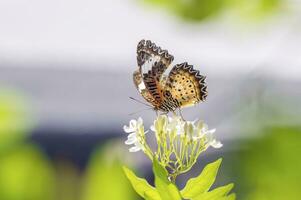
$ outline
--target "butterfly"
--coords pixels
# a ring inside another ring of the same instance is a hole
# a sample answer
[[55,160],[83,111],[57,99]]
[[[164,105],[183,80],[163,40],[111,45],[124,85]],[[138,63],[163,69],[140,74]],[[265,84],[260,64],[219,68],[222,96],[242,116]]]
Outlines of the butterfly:
[[167,76],[164,73],[171,64],[175,57],[169,54],[167,50],[162,50],[161,47],[157,46],[149,40],[142,39],[137,46],[137,59],[138,69],[133,72],[133,79],[134,83],[139,92],[146,101],[151,104],[151,105],[155,111],[161,111],[167,113],[171,111],[175,113],[175,110],[180,108],[194,105],[206,99],[207,95],[207,86],[205,82],[205,76],[201,75],[198,70],[193,69],[193,66],[186,62],[174,65]]

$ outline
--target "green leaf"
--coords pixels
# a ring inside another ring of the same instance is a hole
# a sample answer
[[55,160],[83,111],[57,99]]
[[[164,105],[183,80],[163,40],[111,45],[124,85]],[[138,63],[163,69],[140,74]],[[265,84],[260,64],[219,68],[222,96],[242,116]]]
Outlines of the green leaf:
[[236,199],[236,195],[233,193],[231,194],[230,195],[219,199],[220,200],[235,200]]
[[148,200],[161,200],[161,198],[155,188],[148,184],[148,182],[144,179],[137,177],[131,170],[124,166],[123,169],[127,177],[130,181],[134,189],[139,195]]
[[199,176],[195,178],[190,179],[187,183],[183,190],[181,191],[181,195],[185,198],[190,199],[195,197],[199,195],[208,191],[214,182],[219,168],[222,161],[222,159],[218,159],[218,160],[205,166],[205,167]]
[[198,197],[193,198],[193,200],[218,200],[225,199],[222,197],[226,197],[226,195],[230,192],[234,185],[232,183],[225,186],[219,187],[209,192],[206,192],[197,196]]
[[168,180],[168,174],[165,168],[160,165],[156,158],[154,158],[153,161],[153,170],[155,177],[155,185],[158,192],[162,199],[163,200],[181,200],[181,196],[180,193],[175,184],[174,184]]
[[144,195],[145,200],[161,200],[161,198],[159,194],[158,194],[156,190],[156,195],[155,195],[151,192],[145,192]]

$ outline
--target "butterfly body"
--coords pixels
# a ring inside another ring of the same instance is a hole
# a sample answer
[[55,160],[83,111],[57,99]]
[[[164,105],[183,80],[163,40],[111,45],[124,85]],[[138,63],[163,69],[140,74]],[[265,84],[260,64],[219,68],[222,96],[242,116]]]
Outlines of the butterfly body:
[[193,69],[193,66],[186,63],[178,64],[173,67],[167,77],[164,73],[171,64],[174,58],[173,56],[169,54],[167,50],[163,50],[150,41],[148,40],[142,40],[138,43],[137,50],[137,57],[138,69],[134,72],[133,77],[134,83],[143,98],[153,106],[154,110],[166,112],[174,111],[178,108],[194,105],[201,101],[205,100],[207,96],[207,87],[205,81],[205,76],[200,75],[198,71]]

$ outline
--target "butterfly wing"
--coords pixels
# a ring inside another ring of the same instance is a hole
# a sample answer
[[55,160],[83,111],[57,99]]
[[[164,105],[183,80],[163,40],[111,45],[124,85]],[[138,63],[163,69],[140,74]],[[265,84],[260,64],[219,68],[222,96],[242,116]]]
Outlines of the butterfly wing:
[[137,71],[134,71],[133,76],[133,80],[135,85],[137,89],[145,100],[150,103],[154,106],[156,107],[157,103],[155,99],[151,94],[146,88],[142,78],[142,76],[139,70],[135,70]]
[[137,48],[137,62],[140,69],[143,74],[148,74],[149,72],[153,75],[160,79],[165,70],[166,70],[173,60],[174,58],[173,56],[169,54],[167,50],[162,50],[161,47],[156,46],[156,44],[151,42],[150,40],[142,40],[138,43]]
[[[162,87],[161,82],[162,76],[164,72],[168,67],[174,59],[172,55],[169,54],[167,50],[163,50],[159,47],[158,47],[153,43],[149,40],[142,40],[138,43],[137,50],[137,62],[139,67],[139,71],[140,75],[136,71],[134,74],[134,79],[139,77],[139,79],[144,83],[139,83],[144,86],[143,94],[139,91],[146,100],[154,105],[154,107],[158,107],[163,98]],[[138,82],[134,82],[137,88],[138,88]]]
[[170,72],[168,78],[167,83],[165,88],[168,94],[172,94],[171,95],[175,102],[178,102],[179,107],[183,107],[190,106],[194,105],[201,101],[205,101],[207,94],[207,87],[205,81],[205,76],[200,75],[198,70],[194,70],[192,65],[188,65],[186,62],[181,64],[175,65]]

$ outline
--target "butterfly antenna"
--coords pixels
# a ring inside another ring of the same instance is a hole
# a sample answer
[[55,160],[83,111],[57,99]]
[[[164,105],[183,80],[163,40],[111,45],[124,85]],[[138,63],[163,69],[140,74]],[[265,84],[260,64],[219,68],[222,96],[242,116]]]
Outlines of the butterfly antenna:
[[132,97],[128,97],[131,99],[139,103],[147,106],[152,108],[152,106],[150,106],[150,105],[143,102],[139,100]]
[[142,111],[144,111],[152,109],[153,108],[148,108],[146,109],[139,110],[137,111],[129,114],[129,116],[130,116],[134,115]]

